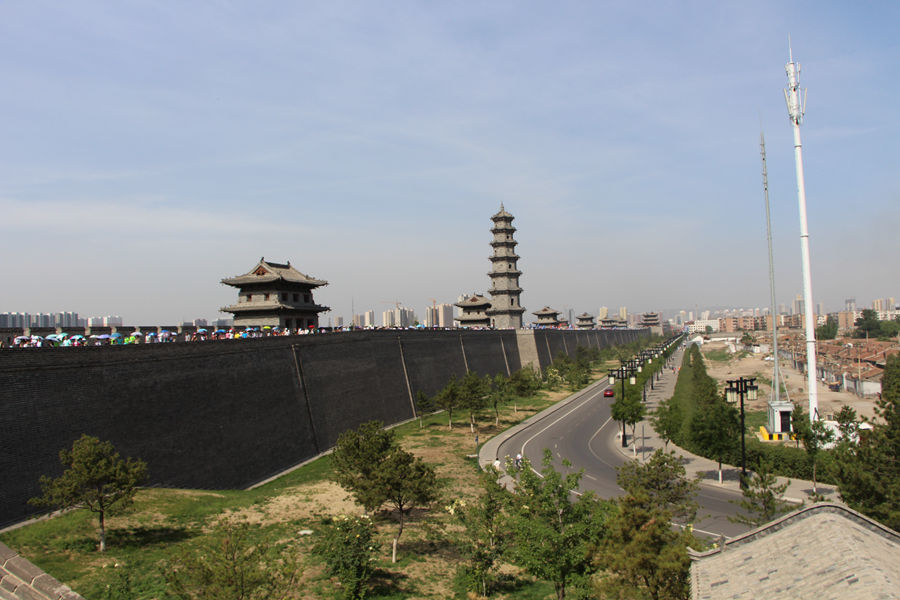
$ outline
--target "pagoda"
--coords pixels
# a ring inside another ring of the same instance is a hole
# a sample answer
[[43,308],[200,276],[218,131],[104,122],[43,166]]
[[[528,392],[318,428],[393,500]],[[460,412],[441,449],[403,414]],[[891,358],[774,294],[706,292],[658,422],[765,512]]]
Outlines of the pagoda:
[[517,329],[522,327],[525,308],[521,306],[520,297],[523,290],[519,285],[519,278],[522,274],[517,267],[517,262],[520,257],[515,253],[516,242],[514,236],[516,229],[512,224],[514,217],[506,211],[501,202],[500,211],[491,217],[494,224],[491,230],[493,237],[491,244],[493,251],[491,258],[491,270],[489,274],[492,284],[488,292],[491,296],[490,307],[485,311],[490,320],[490,326],[499,329]]
[[552,327],[554,328],[559,326],[560,322],[558,318],[560,311],[558,311],[546,306],[538,311],[531,313],[537,317],[537,321],[535,322],[535,326],[540,327]]
[[247,273],[235,277],[222,279],[221,283],[238,288],[238,303],[220,308],[220,312],[231,312],[234,318],[234,325],[238,326],[279,327],[289,329],[309,329],[318,327],[318,313],[330,310],[330,307],[316,304],[313,298],[313,290],[318,287],[327,285],[327,281],[319,280],[302,273],[291,266],[290,261],[284,264],[261,260]]
[[458,322],[460,327],[475,328],[487,328],[491,326],[491,318],[487,315],[491,306],[491,301],[479,294],[475,293],[454,304],[461,309],[462,313],[453,318]]

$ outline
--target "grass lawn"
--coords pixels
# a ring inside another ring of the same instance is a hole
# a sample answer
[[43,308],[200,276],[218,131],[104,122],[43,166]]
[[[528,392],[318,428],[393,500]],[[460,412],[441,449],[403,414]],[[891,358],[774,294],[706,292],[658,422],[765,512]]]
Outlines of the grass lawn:
[[[198,552],[217,523],[224,519],[242,519],[254,525],[252,536],[275,544],[296,543],[304,567],[295,598],[337,598],[335,584],[323,575],[321,567],[308,553],[316,534],[300,536],[300,530],[316,530],[327,518],[341,514],[362,514],[362,510],[345,491],[330,480],[330,463],[327,455],[253,490],[192,490],[151,488],[140,490],[133,507],[123,514],[108,518],[108,550],[103,555],[96,551],[98,540],[96,515],[83,511],[74,511],[1,534],[2,541],[88,599],[129,597],[144,600],[166,598],[165,573],[172,559],[186,552]],[[478,494],[474,436],[462,415],[454,414],[454,428],[447,427],[447,414],[439,413],[397,427],[403,446],[434,466],[442,486],[442,499],[429,510],[414,511],[407,522],[399,546],[397,564],[390,564],[390,542],[396,526],[391,516],[383,512],[375,516],[381,550],[373,598],[443,598],[460,596],[453,583],[458,557],[453,541],[454,526],[442,508],[449,500]],[[569,391],[544,392],[501,409],[499,425],[495,425],[493,411],[484,411],[479,421],[478,435],[480,443],[569,395]],[[534,581],[511,566],[505,566],[506,579],[497,598],[544,598],[553,593],[552,586]],[[107,590],[128,579],[129,595],[112,595]],[[602,376],[606,371],[597,370],[594,376]]]

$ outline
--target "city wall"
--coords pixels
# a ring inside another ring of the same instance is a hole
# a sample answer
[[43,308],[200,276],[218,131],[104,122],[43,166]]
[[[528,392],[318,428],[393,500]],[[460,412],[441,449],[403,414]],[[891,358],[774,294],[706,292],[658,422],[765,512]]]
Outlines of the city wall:
[[16,522],[36,512],[25,502],[39,493],[38,476],[61,474],[57,453],[84,433],[112,442],[123,456],[141,457],[148,463],[151,486],[218,489],[248,487],[331,448],[342,431],[375,418],[391,425],[416,416],[413,400],[419,391],[432,396],[453,376],[462,377],[468,370],[490,375],[511,373],[526,365],[544,367],[560,352],[574,356],[577,345],[600,348],[623,343],[647,334],[648,330],[422,331],[383,330],[317,335],[183,343],[67,348],[0,349],[0,527]]

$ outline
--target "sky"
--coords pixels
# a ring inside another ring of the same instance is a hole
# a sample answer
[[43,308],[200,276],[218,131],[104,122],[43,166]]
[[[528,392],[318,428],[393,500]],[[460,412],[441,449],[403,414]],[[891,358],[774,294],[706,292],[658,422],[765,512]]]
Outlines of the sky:
[[321,321],[373,309],[378,314],[399,302],[423,315],[425,307],[489,288],[490,217],[503,205],[515,218],[523,303],[529,313],[545,306],[595,314],[601,305],[635,312],[716,306],[768,307],[768,265],[759,133],[765,132],[778,302],[787,304],[802,291],[799,217],[792,132],[783,97],[790,44],[808,95],[802,134],[814,300],[836,311],[852,296],[864,307],[874,298],[900,295],[900,36],[900,4],[893,2],[645,2],[206,1],[55,2],[12,0],[0,3],[0,312],[78,312],[81,316],[120,315],[132,325],[227,317],[217,309],[236,301],[236,291],[219,281],[246,272],[263,256],[329,282],[315,298],[332,309]]

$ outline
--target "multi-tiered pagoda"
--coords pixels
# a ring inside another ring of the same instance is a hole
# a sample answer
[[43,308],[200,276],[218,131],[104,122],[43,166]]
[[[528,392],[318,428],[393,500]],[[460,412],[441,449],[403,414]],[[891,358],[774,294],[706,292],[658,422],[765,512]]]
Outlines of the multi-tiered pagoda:
[[522,274],[517,267],[518,256],[515,252],[516,243],[514,236],[516,229],[512,224],[514,218],[501,204],[500,211],[491,217],[494,224],[491,230],[494,237],[491,243],[493,251],[491,258],[491,271],[488,275],[491,279],[492,285],[488,292],[491,296],[491,304],[487,311],[491,326],[498,329],[517,329],[522,327],[525,308],[521,306],[520,297],[523,290],[519,285],[519,278]]
[[239,289],[237,304],[221,308],[220,311],[233,313],[235,326],[276,326],[288,329],[306,329],[318,327],[318,313],[330,310],[329,307],[316,304],[313,298],[313,289],[327,284],[327,281],[316,279],[300,272],[292,266],[289,261],[285,264],[267,261],[262,257],[255,267],[245,274],[239,276],[223,279],[222,283]]

